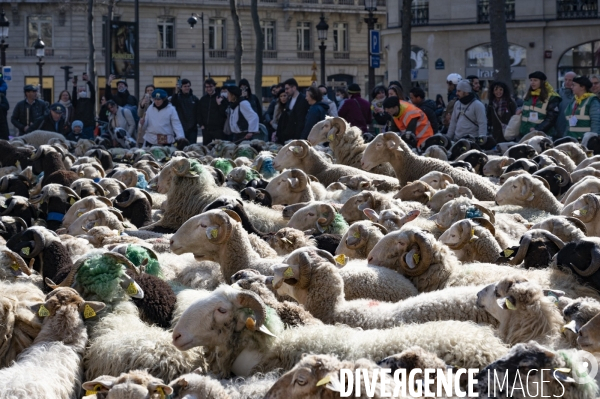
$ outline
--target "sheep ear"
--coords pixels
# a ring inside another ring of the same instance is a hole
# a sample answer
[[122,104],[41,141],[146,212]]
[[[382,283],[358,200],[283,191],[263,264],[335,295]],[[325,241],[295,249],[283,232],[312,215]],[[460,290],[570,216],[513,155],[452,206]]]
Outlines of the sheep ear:
[[375,210],[368,208],[366,208],[362,210],[365,215],[370,221],[374,222],[378,222],[379,218],[379,216]]
[[86,395],[93,395],[98,392],[107,392],[111,389],[114,384],[116,377],[106,376],[101,376],[92,381],[86,382],[82,384],[82,388],[86,390]]
[[403,150],[398,146],[396,144],[393,140],[388,140],[387,139],[386,144],[389,150],[390,149],[397,149],[401,151]]
[[101,302],[91,301],[87,301],[82,303],[79,305],[79,311],[83,314],[85,319],[91,318],[96,316],[98,312],[102,311],[105,307],[106,305],[105,304]]
[[173,393],[173,389],[169,386],[164,384],[158,384],[154,385],[154,383],[151,387],[155,394],[158,394],[159,399],[166,399],[167,396],[172,394]]

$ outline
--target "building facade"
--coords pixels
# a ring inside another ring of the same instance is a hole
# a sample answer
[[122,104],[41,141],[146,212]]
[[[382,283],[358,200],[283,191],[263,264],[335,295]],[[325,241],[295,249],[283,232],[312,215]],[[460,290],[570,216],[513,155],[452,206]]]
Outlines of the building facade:
[[[584,76],[600,72],[600,39],[599,0],[506,0],[506,17],[513,84],[516,92],[522,96],[528,85],[527,74],[537,70],[544,71],[553,87],[561,87],[564,73],[571,70]],[[449,73],[458,73],[462,76],[477,75],[486,85],[493,79],[493,60],[490,43],[488,0],[413,0],[412,19],[412,81],[426,89],[433,99],[437,93],[445,97],[447,91],[446,78]],[[388,79],[399,79],[401,62],[401,1],[388,2],[387,28],[382,35],[382,42],[387,52]]]
[[[316,27],[322,14],[329,26],[326,44],[326,77],[328,84],[357,83],[366,89],[368,73],[368,29],[364,19],[367,15],[363,0],[259,0],[259,15],[265,38],[263,58],[263,87],[295,77],[301,86],[310,86],[313,66],[316,61],[316,76],[320,78],[320,50]],[[186,20],[194,13],[204,13],[204,25],[206,73],[220,83],[234,78],[234,56],[235,38],[229,0],[202,0],[195,4],[170,0],[140,0],[140,92],[147,83],[172,91],[179,78],[189,78],[198,95],[202,90],[202,34],[200,20],[192,30]],[[10,37],[8,41],[7,64],[12,67],[12,79],[9,83],[8,99],[12,107],[23,98],[22,85],[39,83],[34,45],[39,35],[46,44],[43,71],[43,84],[46,100],[54,103],[65,86],[64,71],[59,68],[65,65],[73,66],[73,75],[80,75],[89,68],[88,59],[87,15],[84,1],[38,2],[27,1],[2,4],[10,23]],[[238,1],[243,41],[242,74],[254,87],[255,57],[255,40],[249,0]],[[104,28],[107,6],[99,3],[95,8],[94,32],[95,36],[97,83],[101,88],[105,85]],[[118,1],[114,11],[114,20],[134,21],[134,2],[130,0]],[[379,0],[375,15],[378,19],[378,27],[386,27],[386,0]],[[384,56],[380,67],[376,71],[377,80],[383,81],[386,68]],[[130,91],[134,94],[133,80],[128,80]]]

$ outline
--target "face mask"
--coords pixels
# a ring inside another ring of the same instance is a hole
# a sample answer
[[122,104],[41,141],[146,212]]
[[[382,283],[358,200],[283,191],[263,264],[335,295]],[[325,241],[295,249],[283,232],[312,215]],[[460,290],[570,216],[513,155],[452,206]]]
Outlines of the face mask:
[[121,88],[123,89],[118,89],[118,92],[121,93],[125,92],[127,89],[126,87]]
[[223,92],[219,94],[222,96],[220,97],[227,98],[228,95],[227,92]]
[[344,99],[340,96],[335,96],[336,101],[340,102],[341,101]]
[[87,92],[83,91],[79,93],[79,98],[87,98]]

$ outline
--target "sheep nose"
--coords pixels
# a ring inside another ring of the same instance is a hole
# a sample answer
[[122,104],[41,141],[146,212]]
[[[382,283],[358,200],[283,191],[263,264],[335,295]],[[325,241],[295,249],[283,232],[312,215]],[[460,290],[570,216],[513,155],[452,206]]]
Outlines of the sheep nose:
[[173,239],[169,239],[171,240],[169,241],[171,246],[174,244],[174,240]]
[[179,333],[173,333],[173,341],[176,342],[180,337],[181,339],[181,334]]
[[368,259],[368,263],[371,263],[373,259],[373,256],[369,256]]

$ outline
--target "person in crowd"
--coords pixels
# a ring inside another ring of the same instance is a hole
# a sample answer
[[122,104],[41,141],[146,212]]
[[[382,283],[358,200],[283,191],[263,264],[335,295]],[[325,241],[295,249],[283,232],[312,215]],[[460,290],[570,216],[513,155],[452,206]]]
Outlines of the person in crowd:
[[277,99],[277,103],[274,108],[273,119],[269,122],[271,127],[274,131],[271,138],[271,141],[276,142],[280,144],[284,144],[286,140],[286,129],[289,117],[289,111],[287,107],[288,99],[287,94],[284,89],[281,89],[278,94]]
[[120,106],[113,100],[109,100],[107,103],[107,108],[109,112],[108,117],[108,127],[111,132],[114,132],[117,128],[121,128],[127,131],[127,135],[132,138],[138,138],[135,136],[136,126],[135,121],[132,114],[130,110],[124,107]]
[[169,103],[166,91],[157,88],[152,94],[153,103],[148,108],[144,117],[140,121],[140,125],[144,135],[144,147],[148,147],[154,145],[167,145],[176,144],[176,147],[181,150],[184,146],[190,144],[185,137],[183,128],[178,116],[177,111],[174,106]]
[[298,89],[298,82],[292,78],[284,81],[285,90],[288,96],[288,101],[289,117],[286,130],[288,130],[286,135],[288,140],[293,139],[299,139],[304,129],[304,125],[306,121],[306,116],[308,112],[309,105],[305,98],[305,96],[300,93]]
[[348,98],[349,96],[346,89],[345,88],[340,86],[341,87],[336,88],[336,93],[335,98],[337,103],[338,111],[338,115],[344,103]]
[[455,103],[447,135],[448,139],[453,141],[458,140],[467,135],[475,137],[483,137],[487,135],[487,123],[485,106],[480,101],[476,99],[469,80],[461,80],[457,85],[457,102]]
[[83,122],[79,120],[76,120],[72,122],[71,127],[71,132],[66,136],[67,140],[73,141],[77,142],[80,139],[88,139],[87,137],[83,137],[83,130],[84,126]]
[[110,113],[108,109],[108,101],[107,101],[105,96],[101,96],[100,101],[100,107],[98,119],[99,121],[108,123],[108,116]]
[[10,108],[9,103],[4,92],[0,92],[0,139],[9,140],[8,114],[9,108]]
[[307,114],[304,129],[301,136],[301,139],[306,140],[313,126],[317,123],[325,119],[327,112],[329,108],[327,104],[323,100],[322,94],[320,90],[314,86],[310,86],[306,91],[305,97],[307,101],[310,106]]
[[473,94],[475,95],[476,99],[481,101],[481,83],[478,76],[474,75],[470,75],[465,78],[470,81],[472,89]]
[[150,84],[146,85],[144,90],[144,94],[138,105],[138,109],[137,113],[139,118],[143,118],[146,112],[147,108],[151,105],[152,101],[152,97],[151,96],[152,92],[156,89],[154,85]]
[[88,74],[84,72],[82,75],[82,81],[84,82],[84,86],[78,88],[76,79],[73,80],[72,101],[74,109],[74,119],[83,123],[81,137],[87,139],[94,139],[95,117],[95,109],[96,105],[95,101],[96,95],[94,84],[89,79]]
[[556,122],[555,128],[556,132],[555,137],[563,137],[569,129],[569,125],[566,120],[562,117],[568,105],[572,103],[574,97],[573,88],[573,79],[578,75],[574,72],[570,71],[566,73],[565,72],[563,86],[558,92],[561,99],[559,107],[559,116]]
[[336,103],[329,98],[328,95],[328,90],[326,86],[324,85],[319,85],[318,88],[322,94],[323,100],[321,100],[329,106],[328,112],[327,110],[327,115],[333,117],[337,117],[338,115],[338,111]]
[[421,145],[426,139],[434,134],[432,127],[424,112],[414,105],[399,99],[398,97],[392,96],[384,100],[383,105],[384,111],[391,116],[395,126],[399,132],[403,133],[408,131],[414,133],[417,139],[417,145]]
[[445,100],[444,102],[443,97],[441,94],[437,94],[436,97],[436,114],[441,117],[442,114],[446,107]]
[[228,117],[227,115],[228,101],[227,99],[228,93],[224,86],[222,90],[216,91],[216,83],[213,78],[209,78],[204,81],[205,93],[199,101],[198,112],[199,118],[198,122],[202,130],[202,141],[203,145],[207,145],[214,140],[220,139],[224,139],[223,134],[225,123]]
[[383,102],[387,96],[387,91],[383,85],[377,85],[373,90],[371,94],[372,101],[371,102],[371,109],[373,117],[375,133],[378,134],[385,131],[387,125],[390,120],[389,114],[385,113],[383,106]]
[[444,126],[443,131],[448,131],[454,108],[455,104],[458,99],[457,92],[457,88],[458,82],[462,80],[462,76],[456,73],[452,73],[447,76],[447,97],[448,103],[442,115],[442,122]]
[[517,106],[513,99],[511,98],[508,86],[502,82],[496,81],[491,83],[489,91],[490,93],[490,100],[487,106],[486,113],[487,118],[488,134],[492,136],[497,143],[506,142],[504,135],[504,131],[512,116],[516,115]]
[[262,102],[256,95],[252,93],[249,83],[247,79],[241,79],[238,85],[241,90],[241,97],[247,99],[255,112],[259,118],[259,123],[263,123],[263,117]]
[[62,103],[57,102],[53,104],[50,108],[50,113],[46,115],[41,117],[36,121],[32,127],[32,131],[35,130],[42,130],[54,132],[62,134],[66,136],[70,133],[71,129],[71,125],[65,120],[65,115],[66,109]]
[[350,100],[355,101],[358,103],[361,112],[366,123],[367,129],[362,130],[365,132],[368,130],[368,126],[371,124],[372,120],[371,104],[365,99],[361,98],[361,89],[358,84],[352,83],[348,88],[348,92],[350,96]]
[[115,79],[115,75],[110,75],[107,81],[105,90],[105,94],[107,101],[112,100],[118,105],[122,107],[135,107],[137,112],[138,101],[134,96],[129,93],[128,88],[128,83],[124,80],[119,80],[117,84],[117,94],[113,96],[112,91],[111,85],[113,80]]
[[13,111],[11,118],[11,123],[19,130],[19,134],[22,135],[32,131],[32,125],[39,119],[49,113],[48,107],[45,101],[37,99],[37,88],[32,85],[26,85],[24,88],[25,99],[17,103]]
[[264,113],[263,118],[265,124],[267,128],[270,133],[274,133],[276,129],[273,128],[271,121],[273,120],[275,108],[278,102],[278,93],[283,87],[279,85],[272,85],[270,89],[271,95],[271,100],[268,108],[266,112]]
[[591,83],[592,81],[592,87],[591,92],[595,94],[600,98],[600,75],[592,75],[590,78]]
[[368,125],[361,110],[359,103],[355,100],[349,97],[349,95],[346,89],[340,86],[336,91],[336,100],[338,96],[343,100],[339,103],[338,113],[339,117],[344,118],[350,125],[355,126],[361,129],[361,131],[366,132],[368,129]]
[[393,84],[391,84],[388,88],[388,97],[392,97],[394,96],[404,100],[405,98],[402,86]]
[[436,104],[433,100],[425,99],[425,93],[421,87],[415,87],[410,90],[409,95],[412,104],[416,106],[424,112],[428,119],[433,129],[434,133],[439,131],[439,125],[437,116],[435,112],[436,110]]
[[259,119],[258,115],[253,109],[248,99],[242,96],[242,90],[237,86],[226,86],[228,93],[228,110],[229,118],[225,130],[225,134],[231,135],[225,139],[236,142],[244,140],[252,140],[253,136],[259,132]]
[[535,71],[529,75],[530,82],[530,86],[525,96],[522,110],[516,112],[521,115],[521,120],[520,133],[521,137],[532,131],[541,131],[552,136],[556,136],[556,132],[554,128],[559,114],[559,106],[561,101],[561,97],[547,81],[546,75],[540,71]]
[[195,144],[197,142],[198,134],[198,109],[200,100],[194,95],[191,86],[191,81],[185,78],[181,80],[181,88],[177,88],[175,93],[171,98],[171,104],[176,108],[179,118],[184,130],[185,137],[191,144]]
[[64,90],[60,92],[57,103],[62,104],[64,108],[63,117],[66,123],[71,124],[74,119],[74,107],[71,100],[71,96],[68,90]]
[[570,104],[566,107],[565,111],[561,117],[565,119],[568,126],[565,135],[576,138],[580,141],[586,132],[600,132],[600,100],[591,90],[593,86],[591,80],[584,76],[580,76],[573,79],[572,89],[574,97]]

